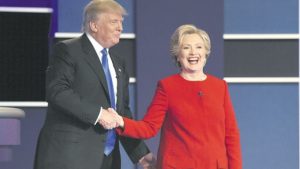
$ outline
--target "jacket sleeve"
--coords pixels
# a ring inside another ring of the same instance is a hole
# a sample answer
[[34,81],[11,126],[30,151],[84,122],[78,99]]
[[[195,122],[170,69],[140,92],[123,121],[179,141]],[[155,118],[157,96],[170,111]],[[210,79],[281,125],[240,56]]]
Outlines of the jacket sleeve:
[[94,124],[96,120],[100,110],[100,105],[93,104],[84,97],[74,90],[74,83],[76,72],[76,66],[77,62],[75,58],[70,53],[68,47],[65,43],[59,43],[55,45],[53,54],[52,54],[49,66],[46,72],[47,77],[46,80],[46,99],[51,106],[54,107],[64,113],[76,118],[85,123]]
[[124,121],[124,129],[122,130],[118,130],[119,134],[130,137],[137,138],[147,139],[152,137],[155,136],[160,129],[164,121],[166,115],[168,102],[166,93],[161,82],[159,82],[153,99],[151,104],[149,107],[147,112],[142,120],[138,121],[133,120],[129,118],[123,117]]

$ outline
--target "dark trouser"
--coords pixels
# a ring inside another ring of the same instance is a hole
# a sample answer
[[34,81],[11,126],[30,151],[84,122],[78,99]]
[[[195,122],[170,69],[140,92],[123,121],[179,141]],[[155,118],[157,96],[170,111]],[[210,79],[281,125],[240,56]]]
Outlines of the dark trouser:
[[114,148],[113,152],[109,155],[108,156],[104,155],[104,157],[101,169],[121,169],[121,164],[120,164],[121,162],[119,148],[118,144],[116,144],[116,146]]

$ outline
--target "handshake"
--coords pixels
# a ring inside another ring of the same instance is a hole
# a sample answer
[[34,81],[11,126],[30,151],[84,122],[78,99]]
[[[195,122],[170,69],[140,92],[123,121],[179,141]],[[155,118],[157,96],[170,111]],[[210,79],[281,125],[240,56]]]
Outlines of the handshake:
[[102,109],[102,111],[99,119],[98,122],[101,125],[106,129],[112,129],[118,127],[124,127],[124,122],[122,116],[120,116],[113,108],[110,108],[106,109]]
[[[118,114],[115,110],[111,108],[105,109],[102,108],[102,110],[99,118],[98,123],[104,127],[102,128],[108,129],[112,129],[117,127],[121,127],[124,128],[124,124],[123,117]],[[139,164],[141,165],[143,169],[156,169],[156,159],[152,153],[149,153],[147,154],[139,160]]]

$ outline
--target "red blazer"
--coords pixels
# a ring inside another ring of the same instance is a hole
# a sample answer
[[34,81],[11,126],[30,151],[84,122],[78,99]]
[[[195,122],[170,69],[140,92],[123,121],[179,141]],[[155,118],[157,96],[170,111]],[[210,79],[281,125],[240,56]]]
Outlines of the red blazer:
[[117,130],[120,135],[144,139],[152,137],[156,135],[160,128],[162,128],[158,154],[158,169],[165,169],[173,168],[180,169],[242,169],[242,163],[240,145],[240,138],[239,131],[226,82],[210,75],[208,75],[206,80],[202,81],[188,81],[183,78],[177,74],[159,81],[154,97],[151,104],[148,109],[147,113],[141,121],[135,121],[124,117],[125,126],[124,130]]

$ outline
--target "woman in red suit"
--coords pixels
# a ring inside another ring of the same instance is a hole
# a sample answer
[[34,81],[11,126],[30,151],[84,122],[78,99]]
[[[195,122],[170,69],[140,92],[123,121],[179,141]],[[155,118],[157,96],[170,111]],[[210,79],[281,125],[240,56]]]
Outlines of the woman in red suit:
[[136,138],[141,138],[146,139],[155,136],[161,127],[161,136],[157,160],[158,158],[157,168],[164,169],[242,169],[242,163],[240,145],[240,137],[238,127],[226,82],[211,75],[204,73],[203,70],[211,49],[210,38],[206,32],[191,25],[181,25],[174,33],[171,39],[171,51],[174,58],[181,71],[179,74],[172,75],[159,81],[157,87],[156,92],[145,116],[142,120],[136,121],[125,117],[119,118],[119,125],[122,127],[117,130],[120,135]]

